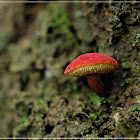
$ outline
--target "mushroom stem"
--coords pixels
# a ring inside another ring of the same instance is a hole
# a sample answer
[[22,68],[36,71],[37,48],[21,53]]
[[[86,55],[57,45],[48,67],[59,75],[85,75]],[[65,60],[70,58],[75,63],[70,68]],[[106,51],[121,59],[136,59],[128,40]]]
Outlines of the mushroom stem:
[[92,75],[87,75],[87,78],[88,84],[92,91],[96,92],[99,96],[106,96],[106,90],[103,84],[100,79],[100,76],[96,74]]

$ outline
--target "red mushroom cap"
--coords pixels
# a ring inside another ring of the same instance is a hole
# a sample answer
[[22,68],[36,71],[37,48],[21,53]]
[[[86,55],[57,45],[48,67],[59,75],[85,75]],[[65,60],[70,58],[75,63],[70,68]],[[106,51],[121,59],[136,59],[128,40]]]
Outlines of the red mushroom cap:
[[118,64],[116,60],[108,56],[98,53],[88,53],[81,55],[78,57],[67,66],[67,68],[66,68],[64,73],[67,75],[69,75],[77,77],[84,76],[90,74],[96,73],[97,74],[104,74],[110,72],[114,70],[118,67]]

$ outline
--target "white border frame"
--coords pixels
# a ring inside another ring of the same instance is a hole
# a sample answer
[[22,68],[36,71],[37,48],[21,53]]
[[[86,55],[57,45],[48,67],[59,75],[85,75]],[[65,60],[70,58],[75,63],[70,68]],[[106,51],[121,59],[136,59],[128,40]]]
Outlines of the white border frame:
[[52,1],[22,1],[16,0],[18,1],[0,1],[0,3],[10,3],[8,4],[15,3],[140,3],[140,1],[110,1],[112,0],[106,1],[90,1],[92,0],[88,1],[83,1],[85,0],[81,1],[76,0],[78,1],[69,1],[71,0],[67,1],[61,1],[63,0],[59,1],[54,1],[56,0]]

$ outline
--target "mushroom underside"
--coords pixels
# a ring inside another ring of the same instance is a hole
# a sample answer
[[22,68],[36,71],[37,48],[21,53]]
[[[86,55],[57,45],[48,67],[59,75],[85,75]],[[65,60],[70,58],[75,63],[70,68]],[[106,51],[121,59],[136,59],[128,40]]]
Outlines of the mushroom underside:
[[114,70],[116,67],[114,64],[106,63],[108,64],[99,64],[86,66],[78,67],[68,72],[67,71],[67,75],[78,77],[90,74],[98,73],[99,74],[103,74],[108,73]]

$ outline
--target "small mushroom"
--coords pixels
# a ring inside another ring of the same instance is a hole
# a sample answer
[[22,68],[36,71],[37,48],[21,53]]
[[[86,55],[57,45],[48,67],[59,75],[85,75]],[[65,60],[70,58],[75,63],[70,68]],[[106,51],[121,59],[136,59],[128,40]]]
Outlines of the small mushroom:
[[100,76],[101,74],[105,74],[115,70],[117,67],[118,69],[118,62],[114,59],[108,56],[98,53],[94,52],[96,53],[88,53],[81,55],[78,57],[68,65],[64,72],[66,76],[67,75],[68,75],[76,77],[86,76],[87,78],[88,83],[91,90],[95,92],[99,95],[102,96],[106,96],[106,90],[103,84],[100,80]]

